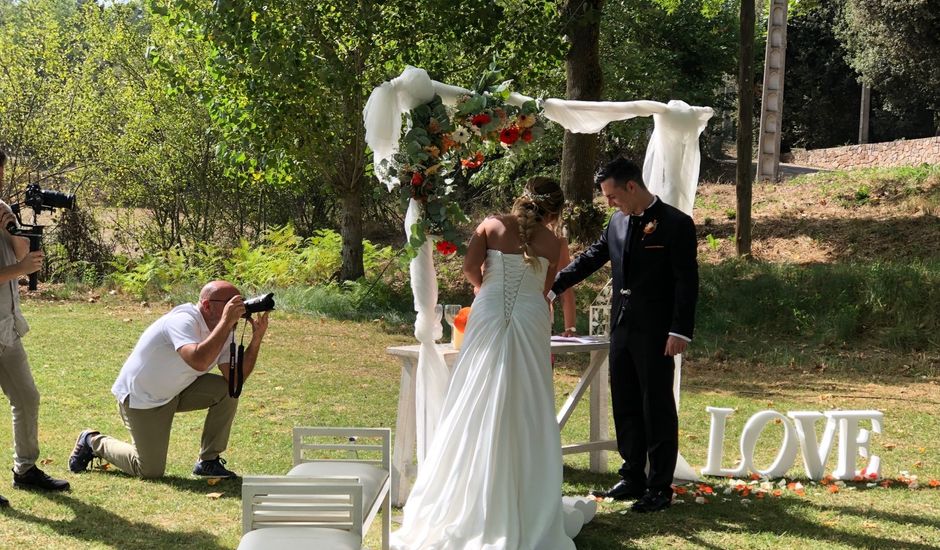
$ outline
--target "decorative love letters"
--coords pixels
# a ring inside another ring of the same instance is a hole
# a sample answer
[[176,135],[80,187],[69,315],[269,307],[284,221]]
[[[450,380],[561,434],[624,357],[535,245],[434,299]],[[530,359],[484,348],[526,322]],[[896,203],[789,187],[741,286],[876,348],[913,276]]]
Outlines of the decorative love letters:
[[[701,474],[706,475],[744,477],[753,472],[765,477],[775,478],[784,477],[795,461],[800,446],[802,450],[803,464],[808,477],[814,480],[822,480],[838,427],[838,461],[832,476],[837,479],[852,480],[857,476],[855,468],[857,456],[869,459],[863,476],[871,480],[880,478],[880,456],[870,454],[871,432],[881,433],[883,412],[871,410],[818,412],[814,411],[790,411],[786,416],[773,410],[764,410],[753,415],[745,425],[740,438],[741,461],[736,468],[727,469],[721,468],[726,419],[734,410],[729,408],[706,407],[711,416],[711,423],[707,463]],[[761,433],[768,423],[778,419],[784,428],[783,441],[773,463],[765,470],[758,469],[754,464],[754,450]],[[826,422],[821,441],[817,437],[816,426],[818,421],[825,418]],[[871,421],[871,430],[861,428],[859,423],[864,420]]]

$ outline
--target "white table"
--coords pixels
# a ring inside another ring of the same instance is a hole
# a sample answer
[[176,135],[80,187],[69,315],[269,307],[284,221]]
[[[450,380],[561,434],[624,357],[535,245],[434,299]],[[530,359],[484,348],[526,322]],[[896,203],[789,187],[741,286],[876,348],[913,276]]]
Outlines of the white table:
[[[606,341],[589,343],[552,342],[551,347],[552,354],[579,353],[591,353],[590,364],[556,416],[562,430],[586,391],[590,386],[590,441],[578,444],[563,445],[562,454],[590,453],[590,470],[596,472],[607,472],[607,450],[616,450],[616,441],[609,439],[608,412],[608,359],[609,345]],[[387,353],[400,359],[402,365],[400,389],[392,464],[392,503],[396,506],[404,505],[415,477],[417,468],[415,461],[416,447],[416,370],[420,345],[415,345],[387,347]],[[449,344],[439,344],[447,365],[452,368],[459,353]]]

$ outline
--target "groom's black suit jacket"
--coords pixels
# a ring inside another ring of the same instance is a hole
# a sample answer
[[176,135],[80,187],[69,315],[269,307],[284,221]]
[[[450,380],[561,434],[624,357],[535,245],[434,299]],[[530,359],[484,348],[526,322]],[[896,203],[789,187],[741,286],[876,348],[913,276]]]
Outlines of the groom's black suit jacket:
[[600,239],[557,274],[552,289],[557,295],[586,278],[610,260],[612,266],[613,288],[611,316],[611,332],[623,322],[629,331],[651,332],[665,339],[666,333],[674,333],[692,339],[698,290],[697,244],[694,223],[689,216],[658,199],[638,220],[630,221],[635,216],[628,216],[619,211],[613,215]]

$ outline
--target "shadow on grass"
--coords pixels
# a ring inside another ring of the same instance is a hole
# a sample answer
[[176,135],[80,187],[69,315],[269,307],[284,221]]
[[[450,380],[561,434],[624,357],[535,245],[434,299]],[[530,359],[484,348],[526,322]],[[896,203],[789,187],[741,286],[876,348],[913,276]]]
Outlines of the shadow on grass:
[[191,478],[175,476],[165,476],[159,479],[149,480],[147,482],[162,484],[181,491],[185,491],[202,495],[209,493],[222,493],[221,498],[226,499],[230,498],[241,499],[241,487],[242,483],[241,478],[221,479],[214,485],[209,485],[208,479]]
[[0,512],[0,516],[36,524],[42,528],[51,530],[60,535],[93,543],[103,544],[115,548],[176,548],[189,547],[204,550],[222,550],[228,547],[220,545],[216,536],[202,531],[173,532],[147,523],[131,521],[101,507],[84,502],[68,494],[52,493],[43,495],[51,502],[69,508],[74,514],[73,518],[60,520],[37,516],[20,511],[14,508],[8,508]]
[[[209,493],[223,493],[220,498],[227,499],[241,499],[241,478],[219,479],[217,483],[210,485],[209,478],[196,478],[168,475],[155,479],[140,479],[130,475],[116,468],[106,470],[96,469],[91,471],[98,475],[117,476],[137,480],[141,483],[148,483],[165,485],[174,489],[204,496]],[[87,473],[85,475],[92,475]]]
[[[752,503],[749,507],[742,505],[739,498],[702,505],[683,502],[662,513],[640,515],[629,512],[629,503],[617,504],[616,510],[605,505],[575,540],[579,550],[649,547],[651,537],[662,536],[682,539],[691,546],[721,550],[728,546],[714,543],[727,537],[767,536],[782,536],[855,548],[882,548],[924,550],[936,548],[935,544],[899,541],[892,537],[844,530],[839,525],[829,526],[811,518],[826,514],[849,519],[883,522],[906,527],[919,527],[931,530],[940,530],[940,519],[922,515],[903,514],[850,505],[822,505],[805,498],[786,496]],[[598,473],[566,467],[563,471],[568,493],[574,485],[576,494],[585,494],[592,489],[609,487],[619,479],[614,473]],[[906,486],[881,490],[911,491]],[[753,541],[758,546],[766,542],[765,538]]]

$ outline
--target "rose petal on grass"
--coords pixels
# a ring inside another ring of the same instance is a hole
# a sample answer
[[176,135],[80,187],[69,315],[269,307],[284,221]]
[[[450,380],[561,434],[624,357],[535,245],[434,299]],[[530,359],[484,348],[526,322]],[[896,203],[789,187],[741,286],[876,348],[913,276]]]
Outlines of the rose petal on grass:
[[214,492],[212,493],[208,493],[207,492],[206,497],[210,499],[216,500],[222,497],[225,494],[222,492]]

